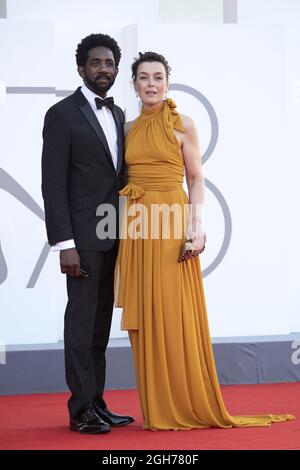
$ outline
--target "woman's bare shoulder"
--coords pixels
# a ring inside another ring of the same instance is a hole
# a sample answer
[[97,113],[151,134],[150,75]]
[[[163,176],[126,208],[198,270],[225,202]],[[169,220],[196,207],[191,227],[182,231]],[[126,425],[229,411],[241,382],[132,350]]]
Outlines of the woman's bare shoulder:
[[187,131],[195,128],[195,124],[192,118],[186,115],[180,113],[180,117],[183,125],[184,127]]
[[135,120],[131,121],[129,121],[124,124],[124,132],[125,136],[127,135],[129,131],[133,124],[134,124]]

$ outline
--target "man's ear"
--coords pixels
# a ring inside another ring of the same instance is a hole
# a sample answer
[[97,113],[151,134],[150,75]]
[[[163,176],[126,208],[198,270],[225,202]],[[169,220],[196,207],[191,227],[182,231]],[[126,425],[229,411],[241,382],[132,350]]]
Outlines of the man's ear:
[[78,73],[80,76],[80,77],[84,79],[85,74],[84,73],[84,66],[78,66],[77,69]]
[[119,69],[116,65],[115,69],[116,73],[116,77],[119,71]]

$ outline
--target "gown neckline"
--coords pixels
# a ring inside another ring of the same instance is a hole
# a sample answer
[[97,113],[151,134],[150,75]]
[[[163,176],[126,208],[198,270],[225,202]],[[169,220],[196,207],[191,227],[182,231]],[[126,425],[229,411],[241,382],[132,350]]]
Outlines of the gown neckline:
[[160,105],[153,108],[142,108],[141,113],[143,116],[147,116],[156,114],[160,113],[163,109],[165,102],[164,100],[163,102],[159,104]]

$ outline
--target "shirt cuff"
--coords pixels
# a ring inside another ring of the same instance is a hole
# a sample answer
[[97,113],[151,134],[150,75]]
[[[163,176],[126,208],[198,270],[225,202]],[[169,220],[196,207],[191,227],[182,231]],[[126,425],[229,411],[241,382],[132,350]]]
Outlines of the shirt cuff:
[[76,248],[75,243],[73,239],[68,240],[59,242],[54,245],[51,246],[51,251],[59,251],[72,248]]

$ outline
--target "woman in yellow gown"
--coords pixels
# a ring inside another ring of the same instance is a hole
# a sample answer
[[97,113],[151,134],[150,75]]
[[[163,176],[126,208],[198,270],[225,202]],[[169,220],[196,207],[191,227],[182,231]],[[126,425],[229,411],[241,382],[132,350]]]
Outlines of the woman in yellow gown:
[[[115,271],[115,305],[123,308],[122,329],[128,330],[133,352],[136,377],[145,429],[160,430],[178,430],[213,427],[225,428],[251,426],[266,426],[270,423],[294,419],[292,415],[229,416],[221,396],[210,337],[202,281],[199,256],[205,246],[206,237],[202,227],[201,213],[204,200],[204,180],[195,126],[190,118],[180,115],[173,100],[165,99],[170,69],[165,57],[149,52],[139,56],[132,66],[134,87],[143,104],[140,116],[126,127],[125,159],[128,171],[128,185],[119,193],[128,199],[123,222],[123,231]],[[181,219],[170,213],[169,217],[160,216],[158,226],[153,231],[154,215],[152,208],[162,204],[171,208],[174,204],[183,209]],[[193,236],[193,254],[183,262],[177,262],[184,240]],[[178,237],[176,230],[185,219],[183,207],[190,203],[190,211],[187,225]],[[189,199],[182,187],[185,171],[189,193]],[[170,232],[170,237],[163,234],[166,223]],[[197,237],[192,231],[197,226]],[[146,210],[141,217],[141,207]]]

